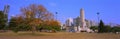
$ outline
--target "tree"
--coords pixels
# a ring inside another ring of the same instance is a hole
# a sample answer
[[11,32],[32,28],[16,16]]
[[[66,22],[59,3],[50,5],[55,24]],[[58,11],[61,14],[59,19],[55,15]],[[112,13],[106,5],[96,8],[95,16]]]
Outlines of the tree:
[[26,24],[32,27],[32,32],[33,34],[36,28],[36,26],[38,26],[42,23],[48,20],[54,19],[53,18],[53,14],[48,11],[47,11],[45,7],[41,5],[31,4],[31,5],[27,7],[21,8],[22,15],[20,16],[24,16],[22,17],[26,20]]
[[[42,27],[43,28],[44,26],[47,30],[49,28],[50,29],[54,29],[59,30],[60,24],[61,23],[56,20],[54,20],[54,17],[52,13],[48,11],[47,10],[44,6],[40,5],[32,4],[27,7],[25,7],[21,8],[21,14],[11,18],[9,23],[10,27],[10,28],[14,30],[15,29],[18,29],[18,31],[21,30],[25,29],[23,30],[29,30],[30,29],[34,35],[35,30],[36,32],[36,27],[37,27],[41,28]],[[28,26],[29,26],[29,27],[28,28]],[[41,27],[39,27],[39,26],[40,26]],[[16,31],[17,30],[15,30],[15,31]]]
[[29,24],[31,27],[32,25],[32,32],[33,34],[36,30],[36,26],[40,26],[38,25],[42,22],[40,20],[36,18],[37,19],[32,20]]
[[46,27],[50,27],[49,30],[54,30],[59,31],[60,29],[60,22],[59,22],[56,20],[52,20],[44,22],[44,26]]
[[4,11],[0,11],[0,30],[5,28],[7,21],[5,17],[7,15],[2,12]]
[[98,31],[99,33],[103,33],[105,29],[104,26],[104,24],[102,20],[100,20],[100,23],[98,27]]
[[16,22],[16,18],[15,17],[11,17],[9,24],[9,29],[15,32],[18,32],[17,24],[18,25]]
[[105,25],[104,28],[104,32],[111,32],[111,27],[109,25]]
[[120,32],[120,27],[116,26],[115,26],[111,28],[111,32],[117,33],[115,32]]
[[93,30],[93,31],[98,30],[98,26],[92,26],[89,28]]
[[26,31],[30,30],[31,27],[27,26],[29,25],[26,25],[25,19],[22,18],[24,17],[18,16],[14,17],[11,17],[9,24],[9,29],[15,32],[22,31]]
[[100,19],[100,23],[98,27],[98,33],[103,33],[110,32],[111,31],[111,27],[108,25],[104,25],[103,21],[101,20]]

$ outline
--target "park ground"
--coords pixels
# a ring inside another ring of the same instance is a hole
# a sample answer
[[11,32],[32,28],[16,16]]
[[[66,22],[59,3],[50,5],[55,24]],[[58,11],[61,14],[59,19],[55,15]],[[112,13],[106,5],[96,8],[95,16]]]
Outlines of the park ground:
[[16,33],[10,32],[6,32],[4,33],[0,33],[0,39],[120,39],[120,34],[110,33],[82,33],[84,32],[80,33],[76,33],[64,32],[48,33],[44,32],[35,32],[35,34],[33,34],[30,32],[20,32]]

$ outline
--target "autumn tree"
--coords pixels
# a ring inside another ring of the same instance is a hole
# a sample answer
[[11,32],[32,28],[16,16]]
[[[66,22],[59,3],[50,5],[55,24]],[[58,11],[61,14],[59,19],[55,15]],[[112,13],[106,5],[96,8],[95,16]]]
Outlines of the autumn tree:
[[54,16],[51,12],[47,11],[47,10],[44,6],[40,5],[32,4],[26,7],[23,7],[19,10],[21,10],[21,14],[14,16],[16,17],[11,17],[9,24],[10,28],[12,26],[13,29],[17,29],[20,30],[25,29],[26,30],[27,28],[28,31],[29,27],[28,30],[27,27],[24,26],[28,26],[32,28],[29,29],[32,30],[33,35],[36,30],[36,27],[41,26],[45,27],[46,29],[48,25],[50,27],[48,28],[55,29],[59,29],[60,31],[59,27],[60,29],[60,22],[58,22],[58,21],[54,19]]
[[21,8],[22,15],[25,20],[26,18],[27,25],[31,26],[32,28],[32,33],[34,33],[35,29],[35,27],[40,25],[42,23],[47,20],[49,20],[53,19],[53,14],[48,11],[47,11],[45,7],[41,5],[31,4],[30,6]]

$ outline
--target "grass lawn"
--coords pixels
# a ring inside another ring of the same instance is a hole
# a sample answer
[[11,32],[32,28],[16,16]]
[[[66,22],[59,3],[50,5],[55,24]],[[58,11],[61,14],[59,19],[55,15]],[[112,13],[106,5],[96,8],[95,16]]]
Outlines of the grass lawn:
[[108,33],[100,33],[102,34],[98,33],[73,33],[63,32],[51,33],[37,32],[33,35],[31,32],[21,32],[15,33],[11,32],[8,32],[4,33],[0,33],[0,39],[120,39],[120,34]]

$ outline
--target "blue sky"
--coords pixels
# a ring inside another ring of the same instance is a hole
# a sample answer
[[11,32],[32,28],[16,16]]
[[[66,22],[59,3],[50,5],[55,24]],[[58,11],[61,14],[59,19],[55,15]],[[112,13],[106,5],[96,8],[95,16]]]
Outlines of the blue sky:
[[6,4],[10,5],[9,17],[13,15],[20,14],[21,12],[20,13],[20,8],[23,7],[27,6],[31,4],[42,4],[45,8],[46,6],[46,9],[54,14],[56,13],[54,12],[58,12],[58,13],[57,17],[60,22],[64,23],[66,19],[71,18],[75,18],[80,15],[80,8],[84,8],[85,14],[86,19],[91,20],[97,21],[97,17],[96,13],[99,12],[100,14],[100,19],[102,19],[105,23],[109,23],[110,22],[120,24],[120,0],[0,0],[0,10],[3,10],[5,4],[6,6]]

